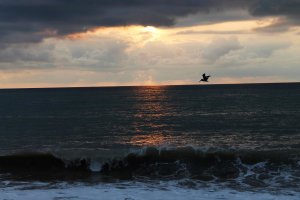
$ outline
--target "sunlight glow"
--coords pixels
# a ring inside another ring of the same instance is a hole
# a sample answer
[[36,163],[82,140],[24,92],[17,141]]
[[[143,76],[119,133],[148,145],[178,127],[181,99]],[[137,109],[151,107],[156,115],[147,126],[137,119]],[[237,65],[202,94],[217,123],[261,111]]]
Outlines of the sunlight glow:
[[153,34],[157,33],[157,29],[155,27],[151,26],[148,26],[144,27],[144,30]]

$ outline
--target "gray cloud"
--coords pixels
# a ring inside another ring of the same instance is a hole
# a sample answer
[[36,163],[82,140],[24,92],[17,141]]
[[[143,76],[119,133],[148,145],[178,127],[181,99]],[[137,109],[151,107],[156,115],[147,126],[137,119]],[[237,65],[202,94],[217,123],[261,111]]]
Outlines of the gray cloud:
[[237,39],[233,37],[227,39],[221,38],[222,39],[217,39],[213,41],[203,49],[201,55],[206,61],[210,62],[214,62],[233,51],[243,48]]
[[[232,50],[226,54],[217,59],[213,64],[218,68],[224,68],[228,69],[230,68],[235,69],[242,68],[246,66],[254,69],[258,66],[262,66],[263,63],[267,63],[274,62],[269,67],[273,68],[274,64],[280,67],[279,60],[285,60],[290,57],[294,56],[289,53],[287,53],[289,48],[291,47],[291,43],[288,41],[267,41],[258,40],[255,42],[248,41],[243,43],[241,48]],[[226,50],[227,49],[234,44],[233,39],[227,39],[226,43],[233,44],[231,45],[224,45]],[[290,55],[288,56],[281,56],[283,55]]]
[[247,9],[240,7],[239,9],[238,7],[226,8],[223,7],[222,9],[212,9],[208,11],[210,12],[201,12],[181,18],[177,18],[175,26],[184,27],[189,26],[200,25],[215,24],[213,23],[223,22],[234,21],[247,20],[256,19],[256,17],[250,15]]
[[269,43],[265,42],[267,43],[262,43],[258,45],[257,44],[252,46],[250,46],[246,48],[246,52],[248,53],[248,57],[253,58],[267,58],[271,56],[274,52],[283,49],[285,49],[291,46],[291,44],[287,42],[275,42]]
[[126,49],[129,47],[126,41],[119,40],[115,38],[101,38],[97,40],[87,41],[67,40],[56,39],[52,38],[40,43],[26,44],[10,44],[0,50],[0,70],[5,69],[38,69],[61,68],[79,68],[89,70],[113,71],[118,70],[123,67],[122,63],[127,59]]
[[300,1],[298,0],[256,0],[258,1],[254,1],[249,9],[249,10],[252,15],[259,16],[286,16],[294,20],[297,20],[297,23],[299,23],[300,11],[299,13],[300,5]]
[[287,20],[283,18],[279,18],[279,19],[274,20],[271,24],[267,26],[254,29],[254,31],[258,32],[269,33],[284,32],[289,30],[290,29],[290,25]]
[[[221,1],[215,0],[153,0],[149,1],[135,0],[84,0],[75,0],[71,1],[65,0],[0,0],[0,41],[3,43],[37,42],[46,37],[60,36],[72,33],[81,32],[91,28],[100,26],[139,25],[168,26],[172,26],[181,18],[192,14],[201,13],[205,14],[226,12],[226,10],[248,10],[251,15],[259,17],[270,16],[285,16],[287,19],[286,24],[298,25],[300,21],[300,0],[225,0]],[[221,15],[209,15],[210,17],[199,19],[198,23],[213,23],[235,19],[245,19],[244,15],[223,16]],[[181,25],[189,24],[183,21]]]

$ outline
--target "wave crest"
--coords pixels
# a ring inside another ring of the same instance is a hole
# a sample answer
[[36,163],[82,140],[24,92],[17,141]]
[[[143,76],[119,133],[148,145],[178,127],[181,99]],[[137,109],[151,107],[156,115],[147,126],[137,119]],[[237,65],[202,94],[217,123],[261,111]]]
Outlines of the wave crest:
[[205,150],[191,147],[173,148],[163,148],[147,147],[130,153],[123,157],[114,157],[104,162],[100,163],[94,158],[63,159],[48,153],[37,153],[0,156],[0,173],[10,173],[17,176],[27,174],[27,177],[44,177],[59,179],[79,179],[90,178],[96,176],[106,176],[119,179],[133,179],[137,178],[166,179],[166,180],[175,179],[187,178],[204,181],[216,181],[236,180],[255,185],[263,186],[272,180],[277,180],[283,184],[287,181],[300,185],[300,156],[293,151],[283,151],[227,150],[222,149],[214,150]]

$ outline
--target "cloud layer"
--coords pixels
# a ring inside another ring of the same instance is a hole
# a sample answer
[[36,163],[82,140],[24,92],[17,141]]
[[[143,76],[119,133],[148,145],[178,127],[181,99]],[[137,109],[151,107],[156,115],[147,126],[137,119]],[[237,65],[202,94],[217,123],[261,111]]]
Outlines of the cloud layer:
[[[211,12],[220,13],[229,10],[246,10],[253,16],[263,17],[268,16],[284,16],[286,20],[282,26],[298,25],[300,16],[300,0],[196,0],[153,0],[149,1],[137,0],[75,0],[71,1],[65,0],[0,0],[0,39],[1,43],[37,42],[46,37],[61,36],[73,33],[82,32],[95,27],[104,26],[108,27],[113,26],[140,25],[165,26],[171,26],[175,24],[177,19],[183,17],[193,14],[200,13],[207,14]],[[232,16],[228,18],[228,16],[220,17],[220,15],[213,15],[208,18],[202,17],[198,23],[211,23],[232,20]],[[237,20],[245,19],[245,16],[240,16],[242,18]],[[234,18],[240,17],[235,14]]]

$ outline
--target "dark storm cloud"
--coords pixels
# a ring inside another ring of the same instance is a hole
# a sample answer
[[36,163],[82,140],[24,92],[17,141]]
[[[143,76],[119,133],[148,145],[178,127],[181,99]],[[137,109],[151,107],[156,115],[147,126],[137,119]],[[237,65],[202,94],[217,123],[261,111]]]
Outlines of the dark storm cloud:
[[256,16],[271,16],[269,15],[278,16],[286,16],[298,21],[299,22],[298,20],[300,16],[300,1],[298,0],[257,0],[259,1],[254,1],[249,9],[250,13]]
[[[287,19],[286,24],[299,24],[300,12],[300,0],[203,0],[121,0],[26,0],[0,0],[0,40],[2,43],[23,42],[33,42],[40,41],[43,37],[57,36],[84,31],[93,27],[102,26],[150,25],[155,26],[172,26],[178,18],[193,14],[200,12],[204,13],[219,12],[230,9],[241,9],[248,10],[251,15],[260,17],[269,16],[285,16]],[[218,17],[218,20],[210,20],[207,22],[226,21],[226,18],[223,19]]]

